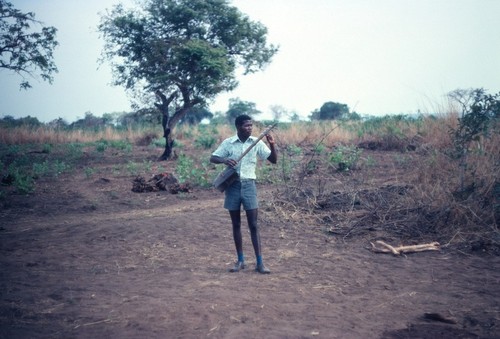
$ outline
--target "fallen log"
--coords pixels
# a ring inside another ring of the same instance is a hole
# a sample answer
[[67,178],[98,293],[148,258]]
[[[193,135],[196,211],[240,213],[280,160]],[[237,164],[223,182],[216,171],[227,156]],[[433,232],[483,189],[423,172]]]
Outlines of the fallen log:
[[427,251],[434,250],[440,250],[440,245],[438,242],[434,242],[425,244],[414,245],[410,245],[394,247],[380,240],[377,240],[376,245],[373,243],[371,243],[372,247],[372,251],[376,253],[391,253],[395,255],[399,255],[403,253],[407,253]]

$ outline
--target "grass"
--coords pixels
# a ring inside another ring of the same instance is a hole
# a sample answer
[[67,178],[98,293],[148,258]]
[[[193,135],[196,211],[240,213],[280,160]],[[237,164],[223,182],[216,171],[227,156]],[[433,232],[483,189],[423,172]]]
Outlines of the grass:
[[[457,113],[451,112],[436,117],[424,116],[414,119],[398,116],[376,118],[369,121],[280,123],[274,133],[280,155],[277,167],[265,163],[257,168],[259,183],[274,183],[278,188],[271,204],[277,214],[287,218],[300,216],[324,224],[328,232],[340,233],[346,238],[363,231],[362,224],[385,229],[389,227],[399,236],[413,238],[438,234],[447,243],[480,241],[500,244],[498,221],[500,217],[500,140],[499,133],[492,133],[471,143],[465,165],[452,156],[453,141],[449,131],[457,126]],[[104,156],[123,156],[126,160],[114,165],[112,173],[118,176],[165,171],[161,164],[144,159],[128,159],[137,147],[145,146],[159,148],[159,154],[165,142],[154,129],[136,129],[116,130],[109,128],[99,131],[64,131],[41,127],[35,129],[18,127],[11,129],[0,129],[0,165],[2,177],[0,199],[7,199],[10,187],[14,193],[29,194],[36,191],[36,182],[41,178],[55,180],[62,174],[81,169],[88,179],[100,173],[95,163]],[[198,126],[179,126],[174,132],[179,156],[174,166],[179,181],[203,188],[209,187],[221,168],[208,163],[207,159],[217,144],[234,133],[234,127],[226,125],[202,125]],[[385,171],[397,173],[390,186],[380,186],[378,175]],[[382,161],[359,146],[373,147],[379,152],[389,150],[394,151]],[[256,123],[254,135],[263,129]]]

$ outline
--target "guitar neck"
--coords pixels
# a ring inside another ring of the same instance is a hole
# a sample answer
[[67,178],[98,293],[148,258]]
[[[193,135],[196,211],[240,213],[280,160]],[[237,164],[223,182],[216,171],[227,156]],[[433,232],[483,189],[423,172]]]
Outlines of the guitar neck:
[[256,140],[244,151],[236,161],[238,164],[244,156],[254,147],[256,146],[258,142],[272,130],[277,124],[275,123],[262,132]]

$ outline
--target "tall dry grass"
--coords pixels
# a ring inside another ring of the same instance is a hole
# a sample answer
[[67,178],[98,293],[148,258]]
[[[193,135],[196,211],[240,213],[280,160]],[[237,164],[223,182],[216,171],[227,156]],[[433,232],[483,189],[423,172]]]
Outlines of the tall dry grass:
[[[453,155],[453,140],[450,131],[457,127],[458,115],[452,110],[436,117],[426,116],[415,120],[397,119],[382,119],[370,122],[357,121],[343,122],[334,121],[281,123],[273,132],[283,159],[289,162],[278,166],[273,182],[280,182],[282,190],[273,197],[276,211],[285,218],[293,216],[321,223],[330,223],[332,228],[346,236],[354,234],[363,227],[378,227],[395,232],[399,236],[414,237],[437,234],[440,240],[446,244],[479,241],[500,245],[500,233],[498,229],[500,212],[500,133],[494,133],[488,138],[481,138],[470,144],[465,169]],[[158,128],[141,128],[118,130],[110,127],[96,131],[67,131],[48,128],[0,128],[0,143],[6,145],[84,143],[102,140],[126,140],[132,143],[159,138],[162,132]],[[351,174],[337,173],[329,164],[330,152],[341,143],[356,147],[365,142],[373,142],[380,154],[380,150],[394,150],[398,152],[383,154],[383,170],[368,162],[369,155],[364,158],[364,163]],[[210,136],[219,142],[235,133],[234,126],[229,125],[205,126],[179,126],[173,131],[174,138],[182,142],[186,153],[196,146],[195,140]],[[392,169],[399,169],[391,179],[390,185],[380,183],[377,176],[384,175],[390,176]],[[305,171],[318,172],[311,186],[297,187],[308,182],[303,177],[313,178],[315,174],[311,175]],[[303,152],[296,155],[284,151],[292,146]],[[266,127],[256,122],[254,129],[255,136]],[[314,159],[310,156],[319,144],[324,146]],[[308,166],[314,162],[314,167]]]
[[[288,124],[280,124],[273,132],[278,142],[283,145],[288,145],[292,144],[297,146],[322,144],[330,148],[338,143],[357,143],[361,141],[375,139],[388,134],[393,134],[401,137],[412,138],[418,134],[424,142],[435,147],[443,147],[449,145],[449,137],[447,131],[456,124],[456,115],[446,115],[437,118],[425,118],[420,125],[405,122],[393,123],[391,127],[386,129],[379,129],[376,133],[363,130],[363,122],[340,123],[336,121],[329,121],[299,122]],[[133,143],[147,135],[161,136],[161,127],[117,129],[112,127],[106,127],[95,131],[91,130],[65,130],[43,126],[35,128],[30,127],[0,128],[0,142],[7,145],[20,144],[31,144],[50,143],[55,144],[77,142],[94,142],[100,140],[127,140]],[[197,126],[181,125],[174,128],[174,138],[187,141],[207,132]],[[227,124],[210,128],[209,132],[213,131],[218,140],[222,140],[234,134],[235,127]],[[254,135],[259,133],[266,127],[259,124],[254,127]]]
[[352,132],[342,128],[341,124],[335,121],[325,121],[319,122],[316,121],[312,122],[300,122],[296,123],[276,129],[274,133],[279,144],[286,145],[307,146],[315,145],[321,143],[327,147],[331,147],[340,142],[348,142],[353,139],[354,135]]
[[134,129],[130,128],[125,130],[119,130],[112,127],[106,127],[97,131],[87,130],[68,130],[56,129],[49,127],[36,127],[38,128],[24,127],[6,128],[0,127],[0,143],[7,145],[28,144],[48,144],[83,143],[88,143],[100,140],[128,140],[134,142],[142,137],[146,134],[151,133],[151,129]]

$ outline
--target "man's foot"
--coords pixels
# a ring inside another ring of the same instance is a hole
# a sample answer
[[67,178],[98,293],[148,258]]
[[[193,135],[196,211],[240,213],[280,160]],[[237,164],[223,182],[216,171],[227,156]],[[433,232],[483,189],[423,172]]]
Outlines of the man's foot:
[[263,265],[265,264],[259,264],[261,265],[257,265],[255,269],[258,272],[262,274],[270,274],[271,272],[268,268]]
[[246,267],[245,263],[241,261],[237,261],[233,267],[229,269],[229,272],[238,272]]

